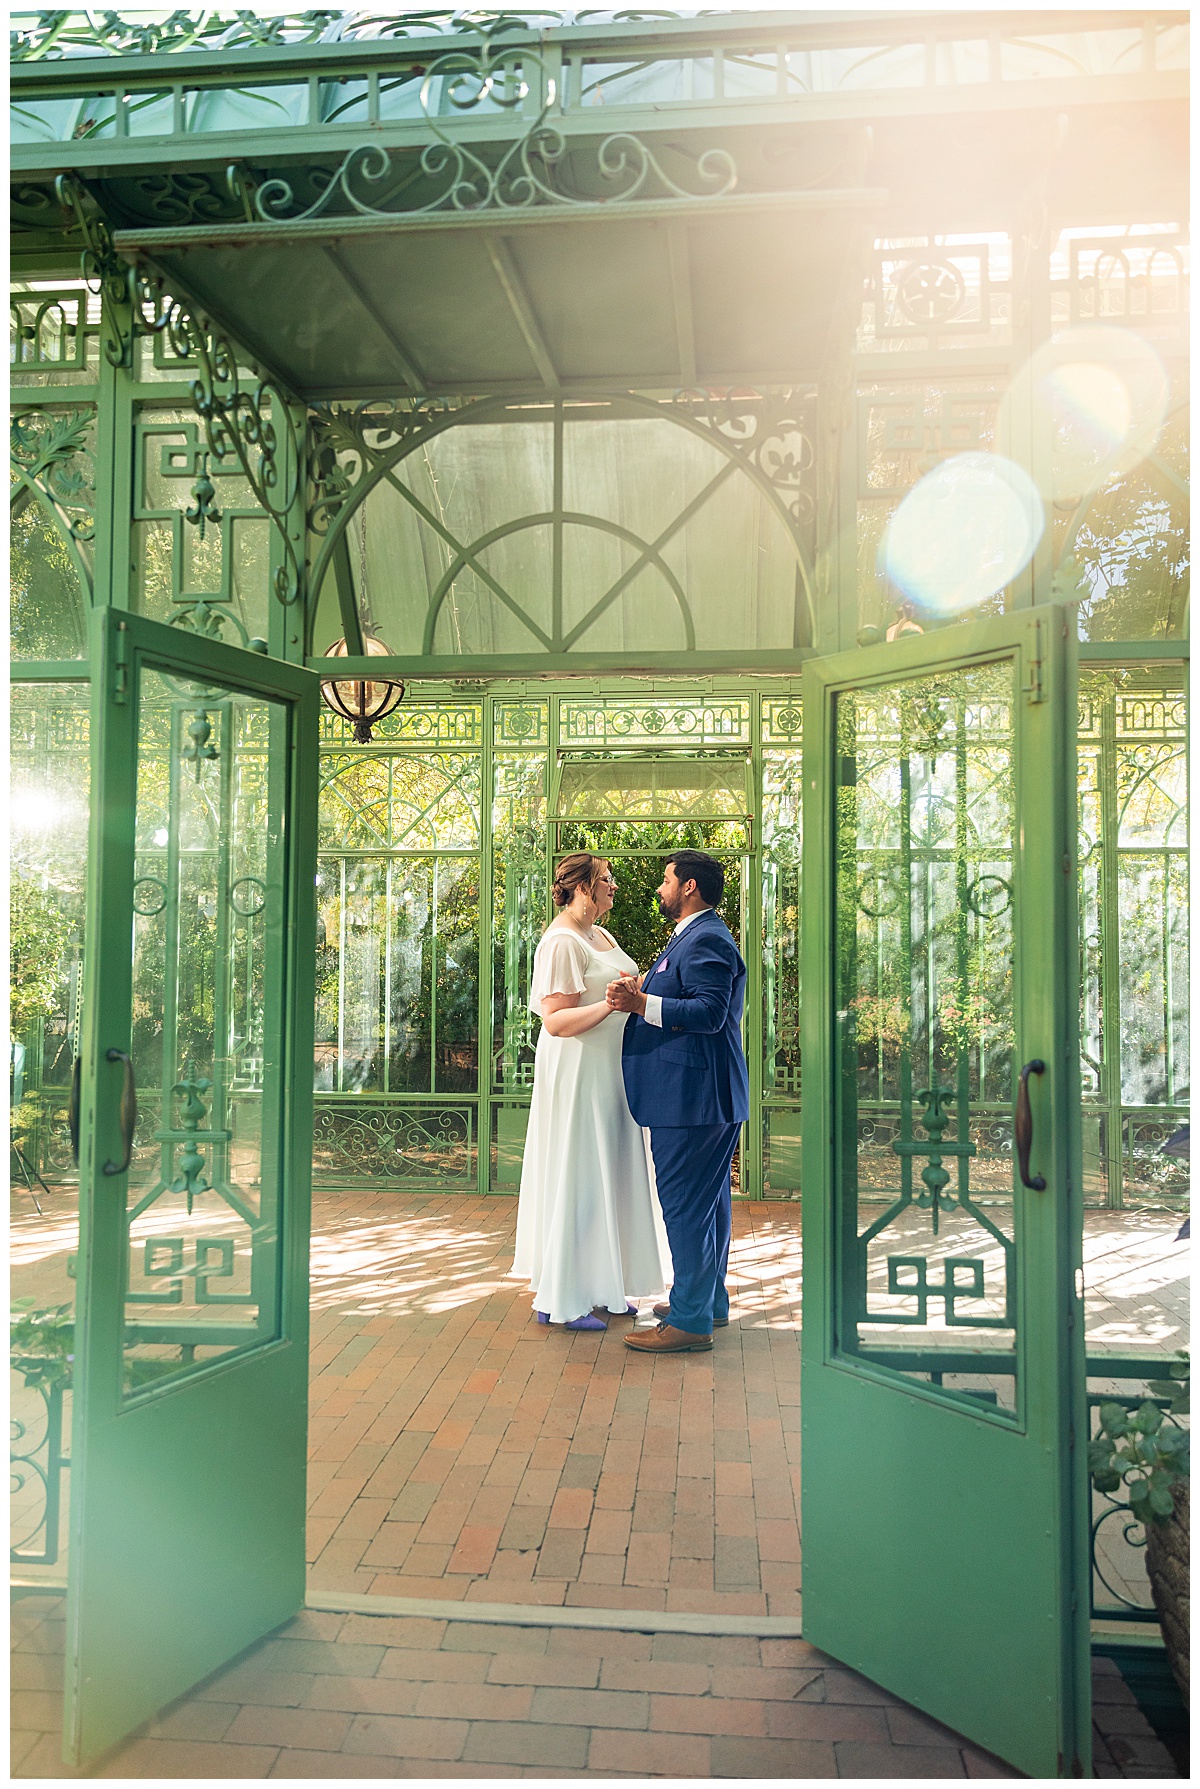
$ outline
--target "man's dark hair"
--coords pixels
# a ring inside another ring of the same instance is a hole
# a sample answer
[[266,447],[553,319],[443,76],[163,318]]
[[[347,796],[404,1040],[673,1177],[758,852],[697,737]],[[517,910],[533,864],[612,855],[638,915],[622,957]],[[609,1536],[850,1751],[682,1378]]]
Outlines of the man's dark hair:
[[725,875],[723,867],[713,856],[697,850],[685,849],[672,854],[667,861],[668,867],[673,865],[679,883],[694,880],[701,899],[711,907],[719,906],[724,893]]

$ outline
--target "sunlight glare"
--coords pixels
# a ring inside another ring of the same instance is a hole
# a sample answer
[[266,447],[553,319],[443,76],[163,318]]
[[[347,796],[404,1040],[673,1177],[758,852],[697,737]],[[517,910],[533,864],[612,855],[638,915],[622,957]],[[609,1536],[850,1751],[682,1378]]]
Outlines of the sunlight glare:
[[1018,466],[996,454],[971,451],[941,462],[905,496],[892,518],[882,545],[885,576],[921,611],[947,617],[962,614],[1004,589],[1029,561],[1044,530],[1044,508],[1032,481]]
[[1000,407],[996,437],[1018,461],[1026,458],[1021,443],[1040,438],[1050,444],[1049,458],[1029,467],[1044,496],[1059,504],[1074,503],[1111,478],[1127,473],[1153,450],[1165,418],[1170,384],[1161,359],[1138,332],[1110,325],[1085,324],[1058,330],[1018,372]]

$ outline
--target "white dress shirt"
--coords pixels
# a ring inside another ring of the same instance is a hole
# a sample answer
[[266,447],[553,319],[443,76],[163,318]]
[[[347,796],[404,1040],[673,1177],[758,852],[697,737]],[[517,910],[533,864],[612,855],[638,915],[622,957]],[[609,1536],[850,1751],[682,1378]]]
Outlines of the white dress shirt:
[[[662,996],[646,994],[646,1009],[643,1015],[647,1023],[662,1029]],[[708,907],[704,907],[687,915],[679,921],[674,930],[672,938],[677,938],[686,926],[703,913],[713,911]]]

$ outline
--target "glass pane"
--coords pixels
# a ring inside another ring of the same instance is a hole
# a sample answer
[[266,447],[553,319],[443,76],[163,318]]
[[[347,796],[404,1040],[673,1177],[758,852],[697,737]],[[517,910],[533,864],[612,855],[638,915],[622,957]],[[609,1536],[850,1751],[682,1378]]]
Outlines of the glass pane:
[[843,694],[837,698],[836,947],[841,1228],[844,1247],[839,1331],[842,1347],[963,1396],[1013,1407],[1016,1374],[1014,1221],[1010,1146],[1013,1042],[1013,769],[1012,666],[1006,663]]
[[78,1238],[78,1172],[73,1160],[67,1120],[73,1064],[78,1051],[87,849],[89,776],[89,693],[87,684],[16,685],[11,692],[10,1043],[11,1330],[10,1334],[11,1532],[14,1568],[26,1577],[61,1577],[67,1538],[65,1439],[69,1436],[75,1305],[74,1261]]
[[1081,678],[1079,742],[1081,1018],[1081,1060],[1084,1101],[1084,1191],[1088,1202],[1114,1208],[1150,1200],[1182,1209],[1188,1193],[1187,1155],[1163,1147],[1188,1117],[1190,1074],[1188,1039],[1188,873],[1186,704],[1180,671],[1169,666],[1085,672]]
[[441,1091],[476,1093],[478,1070],[479,965],[479,867],[476,859],[441,858],[436,870],[434,940],[436,971],[432,1024],[435,1065],[435,1089]]
[[[548,867],[546,849],[546,759],[542,754],[497,752],[494,763],[493,822],[493,904],[491,917],[492,1033],[492,1077],[495,1090],[516,1094],[532,1088],[537,1021],[527,1005],[534,953],[548,918]],[[496,729],[522,737],[541,734],[547,725],[544,704],[497,705]]]
[[581,754],[572,756],[562,767],[558,801],[559,814],[586,816],[640,816],[706,814],[744,815],[748,808],[745,759],[669,756],[651,760],[616,760],[606,755],[602,760]]
[[[140,686],[134,899],[132,1061],[141,1111],[127,1193],[128,1287],[126,1297],[125,1391],[131,1393],[277,1335],[281,1206],[280,1151],[286,838],[283,823],[289,720],[283,705],[146,671]],[[111,1069],[111,1098],[119,1097],[121,1067]]]
[[617,888],[608,925],[617,939],[642,970],[661,951],[670,934],[672,924],[661,916],[655,896],[670,851],[685,848],[705,850],[722,862],[726,878],[720,913],[736,940],[741,941],[745,837],[742,829],[718,824],[609,824],[560,826],[558,830],[558,854],[587,849],[610,859]]
[[394,933],[391,943],[390,984],[390,1039],[388,1051],[389,1088],[395,1091],[429,1090],[431,1083],[432,1025],[432,974],[436,913],[434,894],[434,862],[429,859],[402,859],[392,864]]
[[[84,658],[88,649],[88,591],[82,573],[88,564],[91,517],[70,517],[63,528],[55,528],[41,500],[26,488],[14,496],[9,537],[9,575],[11,579],[11,609],[9,615],[11,658]],[[72,522],[80,526],[80,540],[69,534]]]

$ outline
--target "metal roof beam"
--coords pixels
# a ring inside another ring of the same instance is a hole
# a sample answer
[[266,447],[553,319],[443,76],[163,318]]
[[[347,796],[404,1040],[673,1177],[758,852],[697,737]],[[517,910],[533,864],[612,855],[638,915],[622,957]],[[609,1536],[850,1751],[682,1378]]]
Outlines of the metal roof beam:
[[523,336],[538,373],[549,391],[557,395],[561,389],[560,379],[544,337],[507,242],[502,235],[487,235],[486,247],[495,272]]
[[668,244],[670,259],[671,283],[679,357],[681,385],[687,389],[694,388],[698,382],[695,348],[694,315],[692,301],[689,247],[685,223],[673,220],[668,226]]
[[428,388],[428,380],[417,362],[401,340],[355,272],[348,266],[342,253],[333,245],[325,244],[324,251],[342,279],[377,325],[387,340],[395,356],[405,379],[416,394],[423,394]]

